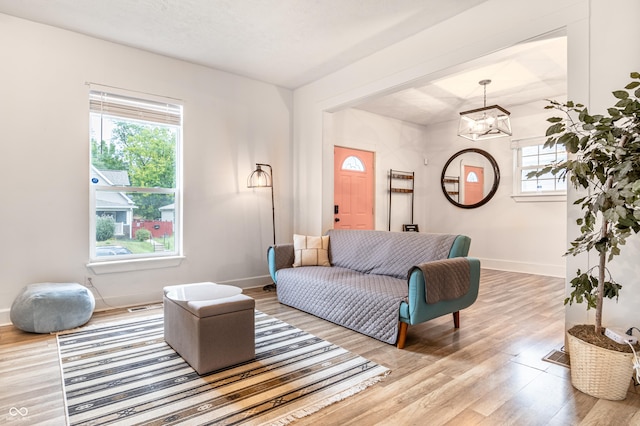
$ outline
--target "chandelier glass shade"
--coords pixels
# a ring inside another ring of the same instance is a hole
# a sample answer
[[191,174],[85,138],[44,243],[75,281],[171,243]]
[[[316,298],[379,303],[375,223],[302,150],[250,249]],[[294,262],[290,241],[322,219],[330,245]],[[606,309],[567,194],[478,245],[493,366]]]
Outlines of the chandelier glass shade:
[[484,86],[484,107],[467,111],[460,112],[460,120],[459,124],[458,135],[473,141],[482,140],[513,135],[512,134],[510,119],[510,112],[498,105],[486,106],[486,86],[492,80],[483,80],[478,83]]

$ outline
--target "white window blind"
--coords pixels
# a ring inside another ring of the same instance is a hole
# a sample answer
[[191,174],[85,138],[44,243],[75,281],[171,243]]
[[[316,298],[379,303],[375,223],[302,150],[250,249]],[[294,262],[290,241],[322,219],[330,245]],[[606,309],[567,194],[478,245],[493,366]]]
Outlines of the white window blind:
[[181,125],[182,115],[182,107],[178,105],[139,99],[101,91],[95,91],[91,90],[89,95],[90,105],[90,112],[124,118],[147,121],[171,125]]

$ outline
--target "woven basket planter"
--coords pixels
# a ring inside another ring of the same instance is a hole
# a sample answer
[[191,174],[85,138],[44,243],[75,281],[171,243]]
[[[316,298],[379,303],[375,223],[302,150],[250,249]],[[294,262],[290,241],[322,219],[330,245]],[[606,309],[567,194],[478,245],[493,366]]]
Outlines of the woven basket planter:
[[571,379],[572,385],[579,390],[587,394],[598,398],[610,400],[622,400],[626,398],[627,393],[633,373],[633,354],[609,350],[585,342],[567,333],[569,348]]

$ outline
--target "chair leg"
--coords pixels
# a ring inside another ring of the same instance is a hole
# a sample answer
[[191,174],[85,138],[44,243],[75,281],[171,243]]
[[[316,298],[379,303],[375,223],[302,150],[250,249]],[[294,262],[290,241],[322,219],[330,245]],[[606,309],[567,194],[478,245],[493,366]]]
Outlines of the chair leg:
[[408,324],[404,322],[400,321],[399,324],[399,330],[397,342],[397,348],[399,349],[403,349],[405,345],[407,332],[408,328]]
[[454,327],[455,329],[460,328],[460,312],[458,311],[454,312],[453,311]]

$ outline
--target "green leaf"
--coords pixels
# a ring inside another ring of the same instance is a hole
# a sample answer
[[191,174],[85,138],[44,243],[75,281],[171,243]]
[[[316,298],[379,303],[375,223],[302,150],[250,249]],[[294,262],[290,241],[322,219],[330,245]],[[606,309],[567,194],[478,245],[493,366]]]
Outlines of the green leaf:
[[615,97],[619,99],[626,99],[629,97],[629,93],[626,91],[621,90],[617,90],[617,91],[612,92],[614,96]]
[[638,72],[631,72],[630,75],[631,78],[636,79],[640,79],[640,73]]
[[588,111],[585,107],[580,113],[578,117],[579,120],[585,123],[592,123],[593,121],[592,117],[588,114]]
[[548,128],[546,132],[546,136],[550,136],[554,134],[561,133],[563,132],[565,127],[564,124],[560,123],[556,123]]
[[620,218],[618,226],[619,229],[629,228],[635,225],[636,221],[630,218],[625,218],[627,217],[623,218]]
[[552,168],[551,166],[547,166],[536,172],[537,177],[538,176],[541,176],[548,173],[552,170]]
[[563,118],[557,117],[551,117],[547,119],[548,122],[553,123],[562,122],[563,120]]
[[577,136],[573,133],[565,133],[557,139],[557,143],[567,145],[572,145],[577,144],[579,140]]
[[626,108],[629,104],[633,102],[632,100],[627,98],[628,99],[622,99],[615,104],[616,107],[622,108]]

